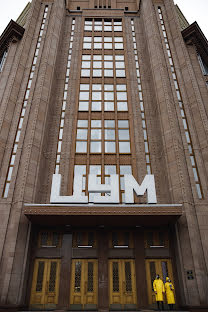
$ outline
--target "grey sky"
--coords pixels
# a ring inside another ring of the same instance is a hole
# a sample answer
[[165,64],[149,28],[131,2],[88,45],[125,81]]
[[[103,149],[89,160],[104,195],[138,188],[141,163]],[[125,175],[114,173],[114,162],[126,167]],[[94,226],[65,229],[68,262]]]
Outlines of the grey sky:
[[[208,4],[208,0],[174,0],[175,3],[178,4],[181,10],[184,14],[190,24],[191,22],[197,21],[202,30],[207,38],[208,38],[208,25],[207,20]],[[8,0],[4,1],[1,1],[0,20],[0,34],[1,34],[11,19],[16,20],[26,5],[29,1],[27,0]]]

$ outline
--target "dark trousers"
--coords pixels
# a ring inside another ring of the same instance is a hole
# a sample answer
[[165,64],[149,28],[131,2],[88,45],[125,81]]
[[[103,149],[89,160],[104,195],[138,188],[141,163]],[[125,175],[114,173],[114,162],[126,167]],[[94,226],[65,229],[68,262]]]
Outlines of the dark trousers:
[[[164,308],[163,301],[157,301],[157,308],[158,310],[164,310]],[[161,305],[161,309],[160,309],[160,305]]]
[[173,311],[173,306],[175,305],[171,304],[168,304],[170,312],[171,311]]

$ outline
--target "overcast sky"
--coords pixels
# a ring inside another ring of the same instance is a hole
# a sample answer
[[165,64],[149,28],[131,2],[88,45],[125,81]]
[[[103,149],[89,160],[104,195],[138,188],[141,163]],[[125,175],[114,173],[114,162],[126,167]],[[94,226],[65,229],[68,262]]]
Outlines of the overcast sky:
[[[207,20],[208,8],[208,0],[174,0],[174,1],[180,8],[182,12],[183,12],[189,23],[194,23],[192,22],[197,21],[202,30],[207,38],[208,38],[208,24]],[[26,5],[29,1],[27,0],[5,0],[7,1],[0,0],[1,1],[0,20],[0,34],[1,34],[11,19],[16,20]]]

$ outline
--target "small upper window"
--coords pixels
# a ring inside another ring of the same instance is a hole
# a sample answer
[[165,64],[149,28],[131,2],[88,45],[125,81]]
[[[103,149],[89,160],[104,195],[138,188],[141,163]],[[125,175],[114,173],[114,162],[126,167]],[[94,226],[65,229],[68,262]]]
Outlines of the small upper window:
[[198,58],[199,62],[203,75],[208,75],[208,67],[203,60],[200,55],[201,54],[198,54]]
[[0,59],[0,72],[2,72],[4,65],[6,60],[7,54],[8,53],[6,49],[1,56]]

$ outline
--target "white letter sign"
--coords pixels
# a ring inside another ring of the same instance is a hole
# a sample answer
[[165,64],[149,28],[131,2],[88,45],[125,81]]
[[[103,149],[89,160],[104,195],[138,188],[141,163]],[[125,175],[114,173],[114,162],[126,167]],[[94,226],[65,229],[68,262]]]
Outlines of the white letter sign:
[[141,185],[139,185],[133,176],[128,174],[126,174],[124,175],[125,195],[125,203],[130,204],[134,203],[134,192],[135,192],[137,196],[145,195],[144,194],[147,190],[147,202],[150,203],[157,203],[157,201],[155,187],[154,175],[146,175]]
[[[96,174],[88,174],[88,192],[96,194],[93,199],[93,203],[99,204],[103,203],[110,204],[118,204],[120,195],[119,186],[119,175],[115,174],[110,175],[110,184],[98,184],[96,180]],[[124,177],[125,201],[125,204],[134,204],[134,191],[137,196],[143,196],[147,191],[147,200],[148,204],[157,204],[154,175],[146,175],[140,186],[133,176],[129,174],[125,174]],[[60,196],[61,184],[61,174],[53,174],[50,201],[52,203],[65,203],[73,204],[77,203],[84,204],[88,203],[88,196],[85,196],[82,191],[82,185],[83,175],[74,175],[73,196]],[[101,196],[100,192],[101,193],[105,193],[105,196]]]
[[88,177],[88,190],[89,192],[98,193],[110,193],[110,195],[109,196],[105,195],[106,196],[97,195],[94,197],[93,202],[96,203],[119,203],[119,181],[118,176],[119,175],[115,174],[110,175],[110,184],[97,184],[96,179],[96,174],[89,174]]
[[76,175],[74,178],[74,185],[73,187],[74,191],[72,196],[62,196],[60,195],[61,181],[61,175],[59,174],[53,174],[50,202],[53,203],[88,203],[88,197],[83,195],[82,192],[82,175]]

